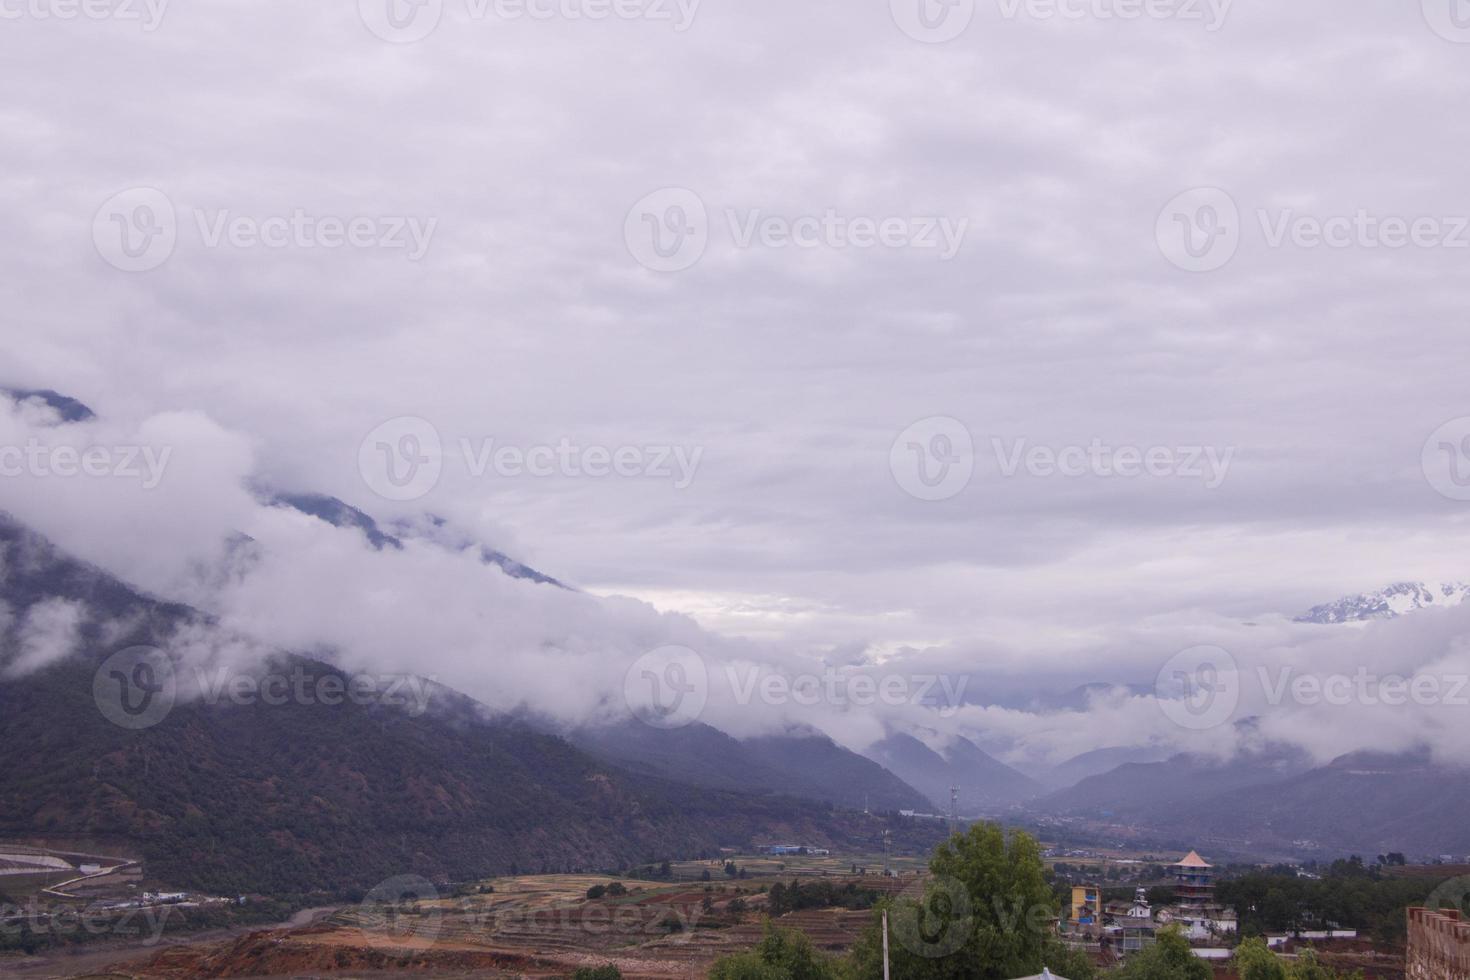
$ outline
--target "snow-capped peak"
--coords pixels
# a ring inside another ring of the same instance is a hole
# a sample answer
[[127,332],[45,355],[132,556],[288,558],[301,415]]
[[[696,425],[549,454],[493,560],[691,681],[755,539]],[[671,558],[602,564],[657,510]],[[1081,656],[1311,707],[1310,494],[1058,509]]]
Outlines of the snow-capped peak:
[[1295,620],[1300,623],[1333,624],[1395,618],[1423,608],[1459,606],[1470,594],[1470,585],[1459,582],[1435,583],[1413,582],[1401,582],[1375,592],[1344,597],[1331,603],[1314,607]]

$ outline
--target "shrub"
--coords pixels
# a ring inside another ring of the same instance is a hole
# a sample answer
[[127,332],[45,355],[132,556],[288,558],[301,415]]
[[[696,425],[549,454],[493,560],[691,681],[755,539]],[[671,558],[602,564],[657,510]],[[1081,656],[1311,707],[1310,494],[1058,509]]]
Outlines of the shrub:
[[573,973],[572,980],[622,980],[622,975],[619,968],[611,964],[607,964],[596,968],[585,967],[580,968]]

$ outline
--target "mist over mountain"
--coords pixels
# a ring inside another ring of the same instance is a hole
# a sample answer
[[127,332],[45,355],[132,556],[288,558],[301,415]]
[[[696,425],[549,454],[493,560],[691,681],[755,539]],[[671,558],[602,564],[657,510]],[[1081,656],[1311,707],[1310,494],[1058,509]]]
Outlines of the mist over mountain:
[[[1048,812],[1125,812],[1121,786],[1181,807],[1220,786],[1269,786],[1276,770],[1261,771],[1260,742],[1288,747],[1299,775],[1354,750],[1429,751],[1435,765],[1452,768],[1466,759],[1466,712],[1456,709],[1452,680],[1467,668],[1459,637],[1470,628],[1470,608],[1450,605],[1439,616],[1372,617],[1347,634],[1265,613],[1248,624],[1225,614],[1109,634],[1106,657],[1091,647],[1074,649],[1062,668],[1044,659],[1023,674],[1009,660],[1029,664],[1024,648],[976,650],[957,644],[841,654],[770,640],[719,634],[643,601],[570,589],[460,523],[414,506],[361,506],[322,492],[276,490],[257,470],[248,440],[198,413],[169,413],[126,422],[75,410],[65,395],[18,399],[0,419],[9,443],[145,444],[169,450],[167,479],[146,491],[137,481],[64,481],[21,478],[6,484],[7,502],[18,521],[142,595],[191,609],[208,630],[189,641],[248,665],[294,649],[341,670],[410,673],[461,692],[498,717],[524,719],[538,734],[564,734],[596,760],[642,776],[718,791],[794,796],[851,809],[946,809],[950,786],[960,786],[962,808],[985,813],[1024,803]],[[641,708],[627,679],[651,650],[688,649],[701,665],[703,708],[684,735],[639,730],[630,720]],[[24,677],[76,651],[88,608],[60,600],[15,605],[13,677]],[[1181,707],[1171,662],[1209,638],[1208,670],[1235,678],[1229,712],[1203,725]],[[1397,713],[1373,693],[1396,678],[1441,680],[1437,699]],[[1366,675],[1368,687],[1339,703],[1311,693],[1339,676]],[[788,682],[803,676],[832,691],[811,702]],[[897,680],[898,697],[853,699],[857,679],[876,692]]]
[[[219,668],[236,676],[302,676],[307,690],[348,689],[356,678],[318,660],[277,652],[244,666],[227,660],[228,650],[195,648],[170,660],[177,679],[177,703],[144,727],[128,727],[98,710],[110,656],[119,647],[148,644],[179,652],[181,636],[211,636],[208,618],[188,607],[145,597],[99,570],[74,560],[0,514],[0,552],[5,560],[0,596],[17,621],[0,644],[0,731],[9,747],[0,780],[0,834],[117,840],[142,849],[152,873],[180,885],[220,892],[345,893],[409,871],[440,882],[510,873],[625,867],[653,857],[716,852],[792,834],[821,845],[874,846],[886,823],[835,814],[827,804],[765,786],[758,768],[729,783],[726,791],[606,765],[555,736],[496,712],[440,685],[406,685],[423,696],[421,704],[386,696],[371,703],[213,698],[206,681]],[[79,610],[70,623],[68,648],[16,675],[15,668],[34,653],[36,612],[59,604]]]
[[386,533],[372,516],[334,497],[313,493],[276,493],[266,495],[269,504],[288,507],[339,528],[349,528],[361,531],[375,549],[392,548],[402,551],[404,537],[419,537],[435,541],[457,551],[474,550],[483,563],[497,566],[510,576],[538,583],[565,587],[554,579],[531,568],[454,530],[445,519],[431,515],[424,515],[415,523],[404,521],[395,525],[395,533]]

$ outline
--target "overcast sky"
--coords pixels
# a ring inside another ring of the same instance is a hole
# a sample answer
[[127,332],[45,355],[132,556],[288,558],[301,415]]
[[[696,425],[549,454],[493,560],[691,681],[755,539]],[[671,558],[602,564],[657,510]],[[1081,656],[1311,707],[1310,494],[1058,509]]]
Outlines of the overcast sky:
[[[64,390],[124,426],[181,410],[226,435],[228,465],[277,487],[330,492],[385,519],[435,511],[526,562],[594,594],[636,596],[721,633],[842,661],[932,645],[1020,672],[1109,675],[1109,657],[1161,658],[1232,625],[1408,578],[1470,578],[1460,472],[1470,413],[1470,187],[1467,182],[1470,14],[1450,0],[1129,3],[1037,2],[650,0],[515,3],[371,1],[103,1],[70,20],[68,0],[0,0],[0,203],[7,233],[0,240],[0,383]],[[578,466],[596,466],[598,447],[653,476],[475,474],[461,447],[569,447]],[[434,458],[438,480],[391,501],[369,464],[380,446]],[[1101,476],[1122,447],[1152,461],[1133,477]]]

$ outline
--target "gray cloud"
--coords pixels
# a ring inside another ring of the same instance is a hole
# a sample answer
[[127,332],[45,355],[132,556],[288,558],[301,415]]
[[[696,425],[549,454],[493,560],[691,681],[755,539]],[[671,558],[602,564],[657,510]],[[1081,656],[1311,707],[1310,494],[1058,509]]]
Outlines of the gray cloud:
[[[158,27],[21,18],[0,36],[0,71],[25,98],[0,111],[2,382],[64,389],[103,414],[88,438],[175,446],[168,479],[151,495],[127,486],[5,480],[0,504],[80,553],[153,589],[181,595],[234,529],[263,542],[265,566],[224,595],[191,596],[273,644],[338,644],[370,659],[444,651],[446,676],[493,701],[508,689],[592,709],[627,657],[667,640],[772,658],[908,658],[966,673],[1000,693],[1093,680],[1145,681],[1176,650],[1203,643],[1280,658],[1348,635],[1240,625],[1396,579],[1464,577],[1466,505],[1437,495],[1419,468],[1423,442],[1446,420],[1467,415],[1464,250],[1270,247],[1256,214],[1467,216],[1464,48],[1434,33],[1417,5],[1235,4],[1218,32],[1176,21],[1010,20],[984,2],[968,32],[945,45],[918,44],[896,28],[884,4],[708,3],[685,33],[655,22],[474,21],[454,2],[437,32],[415,45],[386,45],[364,28],[353,4],[171,3]],[[654,480],[472,477],[453,465],[429,497],[403,506],[375,498],[357,471],[362,438],[387,418],[429,418],[444,436],[519,445],[689,445],[706,453],[688,490]],[[434,510],[526,562],[596,594],[644,598],[656,606],[548,594],[426,548],[369,556],[352,537],[258,507],[243,487],[250,478],[333,493],[386,518]],[[964,247],[951,263],[914,250],[735,248],[723,214],[817,215],[830,208],[861,216],[940,215],[971,221]],[[264,218],[301,209],[316,215],[438,219],[430,250],[418,263],[391,249],[207,248],[193,212]],[[1034,444],[1235,447],[1229,477],[1215,490],[1186,479],[1002,476],[990,439]],[[1168,264],[1154,238],[1155,218],[1173,196],[1199,185],[1227,189],[1244,216],[1240,252],[1219,272],[1191,274]],[[698,192],[715,228],[704,258],[686,273],[652,274],[630,258],[622,227],[634,201],[670,185]],[[893,438],[918,418],[957,417],[980,448],[973,480],[955,499],[927,504],[902,493],[887,466]],[[98,257],[91,224],[104,200],[138,185],[163,189],[181,216],[177,250],[153,272],[124,274]],[[1025,752],[1058,756],[1089,740],[1154,737],[1157,705],[1100,706],[1099,729],[998,709],[965,723],[1013,733]],[[485,644],[528,657],[492,690]],[[1447,638],[1413,635],[1421,665],[1449,655]],[[1314,734],[1278,708],[1282,735],[1311,742]],[[5,418],[5,440],[22,439],[35,419]]]

